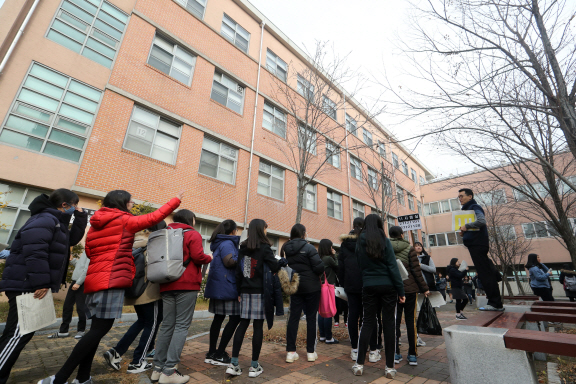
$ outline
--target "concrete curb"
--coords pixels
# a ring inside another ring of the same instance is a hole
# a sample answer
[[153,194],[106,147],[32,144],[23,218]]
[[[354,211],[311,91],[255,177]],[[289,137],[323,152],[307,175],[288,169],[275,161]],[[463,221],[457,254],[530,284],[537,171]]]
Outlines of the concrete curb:
[[558,363],[548,362],[547,365],[547,374],[548,384],[561,384],[562,382],[557,371],[558,367]]

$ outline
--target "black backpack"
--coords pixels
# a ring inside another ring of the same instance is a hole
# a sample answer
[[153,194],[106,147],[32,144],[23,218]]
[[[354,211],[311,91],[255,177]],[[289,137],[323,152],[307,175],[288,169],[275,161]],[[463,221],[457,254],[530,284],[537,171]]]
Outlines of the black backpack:
[[141,296],[145,291],[147,287],[149,282],[146,278],[146,254],[147,247],[140,247],[142,248],[133,249],[132,254],[134,259],[135,269],[135,275],[132,286],[125,290],[125,297],[135,299]]

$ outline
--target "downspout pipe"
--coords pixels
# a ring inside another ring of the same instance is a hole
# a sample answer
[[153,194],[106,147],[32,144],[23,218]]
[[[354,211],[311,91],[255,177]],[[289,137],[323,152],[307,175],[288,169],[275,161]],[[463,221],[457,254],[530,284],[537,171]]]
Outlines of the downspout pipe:
[[345,122],[344,126],[345,134],[346,154],[347,162],[346,166],[347,172],[347,181],[349,201],[350,228],[353,228],[353,219],[354,221],[353,212],[353,206],[352,208],[353,203],[351,195],[351,190],[350,177],[351,179],[350,170],[350,157],[348,147],[348,134],[346,124],[346,97],[344,93],[342,94],[343,100],[343,104],[345,115]]
[[259,91],[261,68],[262,55],[263,37],[264,33],[265,21],[261,21],[261,34],[259,52],[257,79],[256,93],[254,109],[254,113],[252,129],[250,152],[250,156],[248,174],[248,178],[246,195],[245,204],[245,211],[243,224],[242,241],[247,237],[247,230],[248,210],[250,195],[251,179],[251,175],[253,163],[253,158],[255,135],[256,124],[257,114],[259,95]]
[[10,46],[0,65],[0,75],[5,67],[10,57],[25,29],[38,4],[40,0],[35,0],[27,15],[19,29]]

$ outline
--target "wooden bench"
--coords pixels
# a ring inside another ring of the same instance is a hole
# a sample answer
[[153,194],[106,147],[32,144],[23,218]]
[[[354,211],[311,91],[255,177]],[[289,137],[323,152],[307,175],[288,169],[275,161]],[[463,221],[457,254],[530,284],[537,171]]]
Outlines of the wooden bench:
[[503,296],[503,299],[506,300],[518,300],[535,301],[539,300],[539,297],[535,295],[517,295],[515,296]]

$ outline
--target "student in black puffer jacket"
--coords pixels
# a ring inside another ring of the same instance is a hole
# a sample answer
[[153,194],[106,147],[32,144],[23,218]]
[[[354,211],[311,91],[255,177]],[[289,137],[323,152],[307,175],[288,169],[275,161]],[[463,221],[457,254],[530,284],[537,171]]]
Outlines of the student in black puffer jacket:
[[282,246],[281,255],[287,259],[289,267],[299,275],[299,284],[297,292],[290,297],[290,315],[287,327],[287,355],[286,362],[291,363],[298,359],[296,351],[296,340],[300,317],[303,309],[306,316],[307,326],[307,359],[312,362],[318,358],[315,351],[316,341],[316,319],[319,307],[321,286],[320,277],[324,272],[325,267],[315,248],[305,240],[306,236],[306,228],[301,224],[295,224],[292,228],[289,241]]
[[461,313],[464,309],[468,302],[468,298],[463,289],[463,280],[467,273],[468,268],[467,266],[466,271],[459,271],[460,261],[456,258],[452,258],[449,265],[447,266],[446,271],[447,276],[451,284],[453,297],[456,302],[456,319],[461,320],[466,320],[467,318]]

